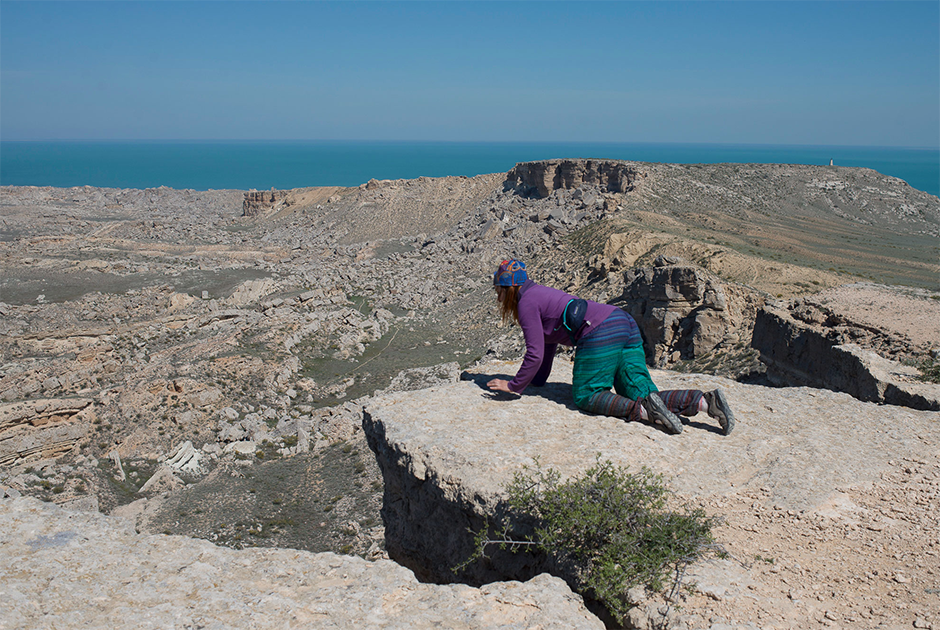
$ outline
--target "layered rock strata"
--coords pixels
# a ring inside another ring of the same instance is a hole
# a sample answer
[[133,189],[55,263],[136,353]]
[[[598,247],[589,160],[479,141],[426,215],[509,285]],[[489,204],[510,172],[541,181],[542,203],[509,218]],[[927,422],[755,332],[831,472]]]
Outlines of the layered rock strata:
[[18,403],[0,405],[0,466],[11,466],[46,459],[52,459],[70,451],[78,441],[85,437],[89,430],[88,424],[95,419],[92,400],[84,398],[44,399],[23,401]]
[[[917,369],[904,364],[903,360],[922,359],[940,347],[940,304],[927,293],[858,283],[794,301],[785,306],[765,305],[757,314],[751,343],[761,354],[761,358],[768,366],[767,377],[780,384],[800,384],[846,392],[861,400],[906,406],[918,409],[940,410],[940,385],[923,382]],[[832,296],[836,293],[843,295],[838,300]],[[846,300],[844,294],[858,298]]]
[[244,193],[243,208],[243,216],[248,217],[253,217],[267,213],[275,209],[279,202],[283,201],[286,192],[272,189],[269,191],[262,191],[252,190]]
[[474,629],[507,628],[601,629],[605,626],[585,609],[579,596],[572,593],[561,580],[544,574],[529,581],[495,583],[479,589],[460,585],[442,586],[419,583],[410,571],[390,561],[368,562],[357,557],[283,549],[227,549],[187,537],[137,534],[129,520],[71,511],[24,497],[0,500],[0,617],[5,628],[166,628],[189,627],[274,629],[288,627],[413,629],[451,627]]
[[659,256],[652,267],[633,268],[624,273],[624,293],[614,301],[636,319],[643,335],[649,362],[662,366],[680,359],[693,359],[707,354],[723,343],[737,343],[742,336],[748,336],[754,309],[751,302],[734,295],[730,300],[724,284],[714,275],[679,258]]
[[574,159],[562,159],[533,162],[519,163],[507,174],[507,182],[531,192],[542,198],[549,196],[552,191],[559,189],[576,189],[584,185],[596,186],[608,192],[615,193],[629,192],[640,175],[636,169],[636,164],[610,160]]

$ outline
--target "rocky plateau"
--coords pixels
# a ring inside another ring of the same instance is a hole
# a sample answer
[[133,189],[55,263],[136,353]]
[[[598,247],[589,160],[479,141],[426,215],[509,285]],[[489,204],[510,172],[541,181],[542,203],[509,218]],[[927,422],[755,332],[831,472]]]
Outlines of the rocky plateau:
[[[378,627],[601,627],[564,581],[505,563],[457,580],[448,566],[461,552],[466,529],[501,504],[500,483],[536,454],[571,474],[592,463],[597,451],[631,465],[650,465],[672,478],[680,497],[727,519],[717,534],[733,559],[696,565],[682,602],[638,596],[632,626],[685,628],[940,627],[937,434],[940,386],[922,379],[940,349],[940,200],[868,169],[787,165],[677,165],[595,160],[554,160],[518,165],[507,174],[367,182],[360,186],[267,191],[2,187],[0,195],[0,515],[4,523],[2,627],[75,627],[107,621],[118,627],[186,626],[351,627],[358,619]],[[682,436],[579,413],[566,401],[564,356],[550,386],[513,401],[495,399],[479,387],[479,373],[509,372],[524,348],[518,328],[499,326],[489,276],[500,259],[522,257],[536,281],[624,308],[639,321],[657,382],[723,386],[739,413],[739,428],[725,439],[693,417]],[[125,583],[113,579],[124,550],[139,564]],[[90,599],[98,603],[81,617],[68,614]],[[165,602],[147,614],[140,598]]]

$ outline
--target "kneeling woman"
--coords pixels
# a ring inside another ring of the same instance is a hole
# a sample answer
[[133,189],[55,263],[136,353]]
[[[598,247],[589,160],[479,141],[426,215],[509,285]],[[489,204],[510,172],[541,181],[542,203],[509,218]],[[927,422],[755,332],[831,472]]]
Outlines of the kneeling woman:
[[492,379],[487,386],[492,390],[520,393],[529,385],[543,386],[550,374],[557,344],[575,345],[572,385],[574,401],[579,408],[594,413],[625,418],[630,421],[646,420],[662,426],[669,433],[680,434],[683,426],[677,414],[689,416],[704,412],[719,422],[725,436],[734,428],[734,418],[723,391],[675,390],[659,391],[652,381],[646,365],[640,332],[634,319],[618,307],[588,301],[583,327],[572,334],[561,324],[565,311],[574,298],[560,290],[540,285],[528,279],[524,264],[517,260],[502,261],[494,276],[494,285],[504,322],[511,318],[521,326],[526,344],[526,352],[521,366],[513,380]]

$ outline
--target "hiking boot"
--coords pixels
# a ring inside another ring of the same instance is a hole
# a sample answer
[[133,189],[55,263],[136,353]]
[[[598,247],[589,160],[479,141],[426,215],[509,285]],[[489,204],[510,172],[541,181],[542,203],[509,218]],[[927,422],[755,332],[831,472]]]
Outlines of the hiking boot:
[[724,436],[730,434],[735,425],[735,421],[734,416],[728,404],[727,399],[721,388],[708,392],[703,393],[708,406],[707,414],[718,421],[723,431]]
[[674,434],[678,434],[682,432],[683,426],[680,419],[674,413],[669,410],[659,396],[655,393],[650,393],[641,403],[646,410],[650,421],[664,427],[667,433]]

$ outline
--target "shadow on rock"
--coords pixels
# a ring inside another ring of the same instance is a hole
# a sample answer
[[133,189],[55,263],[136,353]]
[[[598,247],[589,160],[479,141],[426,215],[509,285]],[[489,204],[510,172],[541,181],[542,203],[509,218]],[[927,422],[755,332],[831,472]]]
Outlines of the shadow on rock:
[[573,399],[572,387],[570,383],[556,382],[549,382],[542,386],[530,386],[523,394],[511,394],[504,392],[490,390],[487,385],[489,381],[495,378],[507,380],[512,380],[513,376],[504,374],[483,374],[464,371],[460,375],[460,380],[473,382],[488,393],[490,398],[495,401],[507,401],[517,399],[521,396],[535,396],[543,398],[564,406],[570,410],[578,412],[585,413],[574,404]]

